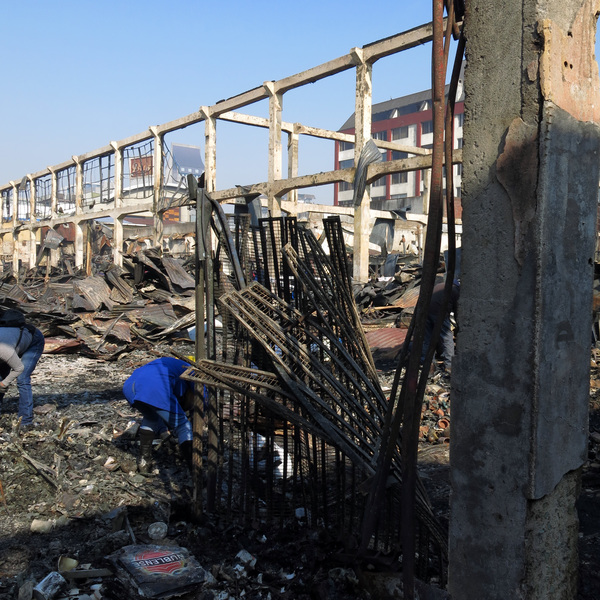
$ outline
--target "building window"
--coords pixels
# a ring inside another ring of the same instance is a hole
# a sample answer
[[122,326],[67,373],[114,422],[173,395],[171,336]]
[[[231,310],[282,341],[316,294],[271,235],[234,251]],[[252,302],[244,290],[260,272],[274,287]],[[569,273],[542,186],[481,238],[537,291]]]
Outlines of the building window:
[[353,185],[351,183],[347,182],[339,182],[338,187],[338,191],[341,192],[347,191],[353,189]]
[[394,184],[398,184],[407,183],[408,181],[408,173],[406,172],[401,172],[399,173],[393,173],[391,183]]
[[385,131],[373,132],[371,138],[375,140],[380,140],[387,141],[387,130],[383,130]]
[[461,137],[462,138],[457,138],[456,143],[456,148],[460,149],[463,148],[463,138]]
[[352,159],[347,159],[349,160],[344,160],[340,161],[339,166],[340,169],[344,169],[353,167],[354,165],[354,160]]
[[396,151],[392,151],[392,160],[397,160],[404,159],[408,158],[408,153],[406,152]]
[[354,149],[354,144],[350,142],[342,141],[340,142],[339,143],[339,151],[341,152]]
[[434,132],[433,131],[433,120],[428,120],[430,121],[426,121],[422,122],[421,127],[422,134],[426,134]]
[[386,185],[386,176],[382,176],[376,180],[371,184],[373,188],[374,187],[381,187]]
[[456,173],[457,176],[462,176],[463,170],[463,164],[461,163],[459,163],[455,165]]
[[462,127],[464,123],[464,113],[459,113],[461,114],[456,115],[456,126],[458,127]]
[[405,139],[409,137],[409,130],[408,126],[404,126],[392,129],[392,141],[400,139]]

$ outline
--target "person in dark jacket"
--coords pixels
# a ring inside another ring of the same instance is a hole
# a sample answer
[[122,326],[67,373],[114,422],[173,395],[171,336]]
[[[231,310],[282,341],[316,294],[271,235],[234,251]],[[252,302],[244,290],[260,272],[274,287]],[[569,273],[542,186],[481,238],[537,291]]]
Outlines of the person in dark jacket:
[[32,325],[26,323],[24,315],[15,309],[9,309],[0,314],[0,402],[6,392],[9,385],[15,380],[19,394],[18,415],[21,419],[21,426],[28,428],[33,426],[33,396],[31,384],[31,376],[43,352],[45,343],[44,337],[41,331]]
[[194,386],[192,382],[182,379],[181,375],[189,365],[181,360],[169,357],[162,357],[137,368],[123,385],[123,393],[131,405],[142,413],[143,417],[139,430],[140,451],[138,458],[138,470],[144,474],[150,470],[152,450],[152,443],[155,437],[168,429],[177,438],[182,455],[188,464],[191,465],[193,432],[191,424],[186,415],[186,411],[192,407],[193,401]]
[[434,287],[428,313],[425,332],[424,341],[422,349],[421,362],[423,363],[430,344],[432,333],[439,315],[442,313],[443,322],[436,348],[436,353],[442,362],[443,371],[450,372],[451,368],[452,359],[454,355],[454,338],[450,320],[450,312],[457,316],[457,307],[460,291],[460,283],[456,280],[453,282],[447,306],[443,307],[445,288],[445,283],[438,283]]

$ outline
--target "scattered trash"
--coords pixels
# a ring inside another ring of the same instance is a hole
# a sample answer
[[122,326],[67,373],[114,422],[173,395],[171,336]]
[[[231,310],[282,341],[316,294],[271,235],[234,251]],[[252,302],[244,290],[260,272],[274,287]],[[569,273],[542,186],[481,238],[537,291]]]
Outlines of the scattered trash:
[[165,538],[167,534],[168,528],[167,524],[161,521],[150,524],[148,528],[148,533],[149,537],[153,540],[160,540]]
[[165,547],[149,545],[134,545],[125,547],[108,557],[118,569],[117,575],[130,585],[141,595],[148,598],[170,598],[184,593],[203,583],[210,581],[212,577],[185,548],[174,546]]
[[54,571],[50,573],[39,583],[33,588],[33,598],[36,600],[53,600],[61,590],[65,588],[67,584],[67,582],[59,572]]

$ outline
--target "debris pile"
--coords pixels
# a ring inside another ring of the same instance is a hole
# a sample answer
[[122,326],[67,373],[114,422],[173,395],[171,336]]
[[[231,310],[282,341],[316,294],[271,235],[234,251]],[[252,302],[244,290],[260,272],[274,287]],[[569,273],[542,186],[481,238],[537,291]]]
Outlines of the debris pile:
[[11,276],[5,275],[0,285],[0,295],[3,305],[17,306],[27,314],[29,320],[41,328],[47,340],[46,352],[75,351],[108,359],[114,358],[123,352],[151,344],[172,334],[187,337],[195,325],[194,276],[195,263],[193,259],[184,260],[160,255],[156,250],[148,249],[124,258],[122,268],[108,262],[98,264],[94,273],[89,276],[73,273],[46,276],[42,267],[30,270],[20,284],[13,283]]
[[[54,600],[65,598],[122,600],[139,598],[139,587],[118,558],[132,546],[159,547],[180,554],[182,547],[201,568],[204,581],[181,598],[289,598],[325,600],[329,598],[379,598],[377,590],[383,585],[398,585],[398,574],[380,572],[380,566],[365,574],[346,565],[346,553],[354,541],[350,535],[309,525],[308,514],[299,510],[285,520],[284,527],[258,519],[246,521],[237,513],[216,512],[197,522],[190,514],[192,488],[189,471],[179,457],[177,445],[169,440],[156,441],[154,451],[156,471],[148,477],[135,472],[136,445],[135,432],[140,418],[123,397],[120,388],[133,369],[154,357],[148,350],[135,350],[109,362],[78,355],[43,355],[33,377],[36,428],[20,433],[16,427],[17,393],[13,388],[5,396],[0,417],[0,484],[0,598],[31,598],[32,590],[56,571],[66,582]],[[441,505],[446,494],[440,489],[434,498],[440,498],[440,516],[448,512]],[[157,354],[167,353],[171,346],[159,345],[155,350]],[[180,352],[188,351],[190,342],[179,347]],[[146,597],[159,590],[146,588]]]

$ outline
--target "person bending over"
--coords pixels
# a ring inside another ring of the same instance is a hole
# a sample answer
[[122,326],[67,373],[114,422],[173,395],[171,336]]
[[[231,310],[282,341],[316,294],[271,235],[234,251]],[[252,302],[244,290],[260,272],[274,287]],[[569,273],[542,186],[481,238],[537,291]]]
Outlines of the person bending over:
[[21,425],[25,428],[33,427],[33,396],[31,384],[31,376],[43,352],[45,341],[42,332],[34,326],[26,323],[24,315],[20,311],[13,309],[7,309],[0,316],[0,402],[12,381],[16,379],[19,396],[18,415],[21,419]]
[[154,437],[168,430],[177,438],[181,453],[187,464],[191,467],[193,434],[191,424],[184,412],[193,406],[194,384],[180,377],[189,365],[181,360],[169,357],[163,357],[152,361],[134,370],[123,386],[123,392],[129,403],[142,413],[143,418],[138,432],[140,447],[138,458],[138,471],[145,474],[151,469],[152,445]]

